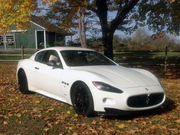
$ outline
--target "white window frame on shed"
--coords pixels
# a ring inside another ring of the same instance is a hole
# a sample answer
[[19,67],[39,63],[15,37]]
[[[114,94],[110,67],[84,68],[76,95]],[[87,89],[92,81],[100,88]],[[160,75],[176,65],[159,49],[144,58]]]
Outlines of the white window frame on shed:
[[12,34],[3,35],[5,36],[0,35],[0,41],[3,42],[4,47],[6,50],[8,42],[12,42],[13,45],[14,43],[15,47],[16,48],[15,40],[16,42],[15,37],[15,33],[10,33]]
[[6,42],[11,41],[11,42],[15,42],[15,34],[9,34],[7,35],[6,36]]
[[7,48],[8,42],[12,42],[14,45],[16,49],[16,44],[15,33],[13,31],[13,33],[5,35],[4,38],[5,47]]

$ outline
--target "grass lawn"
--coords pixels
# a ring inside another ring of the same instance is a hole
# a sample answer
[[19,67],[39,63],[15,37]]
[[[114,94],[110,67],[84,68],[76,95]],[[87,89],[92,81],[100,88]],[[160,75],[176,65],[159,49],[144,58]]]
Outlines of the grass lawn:
[[[160,57],[164,57],[165,53],[166,52],[146,52],[141,51],[137,52],[114,52],[114,55],[124,55],[130,57],[130,56],[133,57],[141,57],[144,56],[142,57],[149,56],[147,57],[151,56],[158,57],[156,56]],[[168,56],[171,56],[169,57],[174,56],[180,57],[180,52],[168,52]]]
[[[118,63],[127,63],[132,64],[137,63],[154,64],[164,64],[164,52],[114,52],[114,60]],[[0,54],[0,60],[20,60],[21,58],[21,56],[9,56],[12,55],[19,55],[21,54],[21,50],[12,50],[2,51],[1,49]],[[180,52],[168,52],[168,64],[179,64],[180,58]],[[30,55],[37,51],[35,50],[25,50],[25,54]],[[11,54],[8,56],[3,56],[6,54]],[[26,58],[30,57],[28,56],[24,57]]]
[[129,134],[137,134],[141,135],[148,134],[166,134],[173,135],[180,134],[180,83],[180,79],[168,79],[160,78],[165,87],[167,96],[167,101],[161,109],[150,111],[134,113],[130,115],[124,116],[109,117],[101,116],[97,116],[89,118],[77,115],[72,107],[63,103],[59,102],[38,94],[24,95],[19,92],[15,76],[16,68],[16,64],[0,64],[0,130],[0,135],[22,134],[23,135],[42,135],[46,134],[55,135],[63,134],[61,135],[72,134],[76,135],[79,134],[95,134],[110,135],[114,134],[118,135],[120,134],[124,135]]
[[[165,53],[163,52],[115,52],[114,55],[114,60],[119,63],[140,63],[144,62],[142,63],[153,64],[162,64],[164,63],[164,59]],[[168,52],[168,63],[171,64],[179,64],[180,58],[180,52]]]

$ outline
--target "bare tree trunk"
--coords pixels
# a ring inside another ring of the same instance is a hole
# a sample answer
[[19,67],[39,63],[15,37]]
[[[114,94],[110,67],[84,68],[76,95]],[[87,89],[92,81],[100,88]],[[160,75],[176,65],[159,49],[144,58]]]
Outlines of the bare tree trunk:
[[81,47],[86,48],[87,48],[86,37],[86,31],[84,22],[85,14],[85,10],[80,7],[79,6],[78,13],[78,19],[79,17],[78,21],[79,31],[79,35],[81,46]]
[[123,21],[127,16],[127,15],[135,6],[140,0],[130,0],[126,1],[124,7],[120,8],[119,9],[115,18],[110,22],[108,22],[108,17],[107,19],[108,14],[107,13],[108,9],[108,5],[107,0],[96,0],[96,5],[97,9],[94,10],[97,15],[99,18],[102,31],[102,38],[104,50],[104,54],[111,59],[113,59],[114,55],[113,54],[113,36],[115,31],[118,27]]
[[113,32],[111,28],[109,24],[108,26],[107,16],[107,12],[108,8],[107,5],[107,1],[104,0],[104,1],[97,0],[96,3],[99,8],[98,9],[96,12],[96,13],[98,16],[100,21],[102,32],[102,39],[104,51],[104,55],[105,55],[111,59],[113,59],[113,38],[114,30]]
[[164,66],[164,71],[166,74],[167,71],[168,63],[167,59],[168,61],[168,49],[169,43],[169,39],[165,32],[163,32],[162,35],[164,40],[165,48],[165,53]]
[[104,47],[104,55],[108,57],[113,60],[114,55],[113,52],[113,36],[114,32],[106,32],[108,33],[103,33],[102,40]]

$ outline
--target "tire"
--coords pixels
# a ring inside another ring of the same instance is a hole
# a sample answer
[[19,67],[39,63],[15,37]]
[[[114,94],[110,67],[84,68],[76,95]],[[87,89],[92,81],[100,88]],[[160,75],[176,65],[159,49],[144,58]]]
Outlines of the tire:
[[18,81],[19,91],[20,89],[21,93],[26,94],[31,94],[34,92],[30,92],[28,88],[28,84],[26,75],[23,69],[20,69],[18,73]]
[[81,115],[88,116],[92,116],[94,113],[94,108],[93,99],[90,91],[88,87],[85,83],[81,82],[76,83],[73,87],[73,88],[71,92],[71,96],[72,104],[76,112],[77,113]]

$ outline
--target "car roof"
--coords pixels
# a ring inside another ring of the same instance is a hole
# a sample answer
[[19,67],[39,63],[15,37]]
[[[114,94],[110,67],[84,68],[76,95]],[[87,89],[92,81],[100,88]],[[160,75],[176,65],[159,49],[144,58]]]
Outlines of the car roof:
[[76,50],[89,51],[95,51],[92,49],[85,48],[79,47],[51,47],[43,49],[42,49],[33,54],[30,58],[30,59],[34,59],[35,55],[40,52],[42,51],[49,50],[63,51],[66,50]]
[[41,49],[44,50],[51,50],[52,49],[60,51],[67,50],[79,50],[90,51],[94,51],[95,50],[86,48],[78,47],[49,47],[51,48]]

